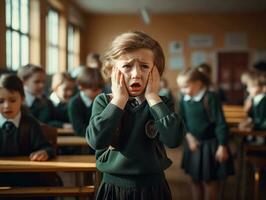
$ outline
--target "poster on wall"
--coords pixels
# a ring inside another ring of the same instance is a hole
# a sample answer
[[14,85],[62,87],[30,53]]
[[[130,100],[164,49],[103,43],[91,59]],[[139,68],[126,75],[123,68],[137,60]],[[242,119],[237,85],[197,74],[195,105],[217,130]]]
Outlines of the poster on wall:
[[169,53],[172,54],[179,54],[183,53],[183,42],[179,41],[171,41],[169,44]]
[[203,63],[206,63],[208,60],[208,53],[204,51],[195,51],[191,53],[191,63],[192,67],[195,67]]
[[169,60],[169,68],[175,70],[182,70],[184,67],[184,60],[183,56],[173,56],[175,57],[170,57]]
[[247,34],[245,33],[228,33],[226,34],[225,35],[225,47],[230,49],[234,48],[235,50],[235,48],[240,49],[244,49],[248,47],[248,43]]
[[208,48],[213,47],[214,43],[214,39],[212,35],[206,34],[191,34],[189,37],[189,47],[196,48]]

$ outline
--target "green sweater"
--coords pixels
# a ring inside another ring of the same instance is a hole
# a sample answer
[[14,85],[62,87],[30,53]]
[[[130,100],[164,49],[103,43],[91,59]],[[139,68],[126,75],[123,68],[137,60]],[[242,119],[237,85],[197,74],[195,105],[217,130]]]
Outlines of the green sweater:
[[[224,115],[222,109],[221,104],[217,95],[215,92],[207,91],[206,96],[201,99],[200,101],[184,101],[183,97],[181,98],[180,105],[180,113],[184,120],[188,131],[196,137],[200,141],[216,137],[220,145],[226,145],[228,138],[228,127],[225,121]],[[208,103],[204,106],[203,99],[207,97]]]
[[76,134],[79,136],[85,137],[86,129],[89,124],[90,119],[91,115],[92,106],[88,107],[87,108],[80,96],[80,92],[70,99],[70,100],[68,104],[68,114],[70,122],[71,123]]
[[254,124],[254,129],[257,130],[266,130],[266,95],[264,95],[264,96],[260,102],[256,106],[253,104],[251,113],[253,122]]
[[139,183],[145,184],[145,180],[150,183],[158,176],[162,175],[164,169],[170,166],[170,160],[166,157],[165,150],[162,143],[170,147],[177,147],[182,141],[185,132],[183,124],[179,116],[173,110],[173,103],[164,97],[162,102],[150,107],[146,100],[136,108],[131,108],[128,103],[123,111],[113,104],[109,103],[109,95],[103,94],[96,97],[93,105],[91,121],[87,129],[86,135],[88,143],[96,150],[97,168],[101,171],[105,173],[104,180],[117,184],[124,184],[129,185],[131,184],[109,176],[115,175],[120,178],[130,179],[133,176],[143,177],[131,180],[133,185]]

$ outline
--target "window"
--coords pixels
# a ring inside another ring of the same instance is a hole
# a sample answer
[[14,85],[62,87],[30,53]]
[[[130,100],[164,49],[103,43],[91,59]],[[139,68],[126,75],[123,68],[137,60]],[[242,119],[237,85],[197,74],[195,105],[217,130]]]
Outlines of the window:
[[29,0],[6,0],[6,62],[7,68],[13,70],[17,70],[21,66],[25,65],[29,63]]
[[80,47],[80,34],[78,28],[70,24],[68,26],[68,32],[67,49],[67,69],[69,72],[73,70],[73,69],[79,65]]
[[47,64],[46,71],[48,74],[52,74],[58,71],[59,67],[59,15],[57,11],[51,9],[48,11],[47,22],[47,43],[48,41],[47,48]]

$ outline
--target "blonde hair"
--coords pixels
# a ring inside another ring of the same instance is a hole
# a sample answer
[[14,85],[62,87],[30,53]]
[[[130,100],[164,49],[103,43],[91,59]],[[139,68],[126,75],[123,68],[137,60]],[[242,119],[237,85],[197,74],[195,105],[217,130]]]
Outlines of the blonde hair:
[[106,79],[110,78],[112,69],[113,67],[113,63],[112,61],[116,59],[120,56],[126,53],[134,51],[140,49],[148,49],[152,51],[153,53],[154,59],[154,63],[156,66],[158,70],[160,75],[163,73],[165,65],[165,59],[162,48],[161,47],[159,43],[148,35],[142,32],[138,31],[134,31],[130,32],[126,32],[119,35],[114,39],[109,48],[106,52],[103,58],[103,67],[102,69],[103,75]]
[[61,85],[66,81],[74,82],[74,80],[69,73],[65,72],[61,73],[58,73],[54,74],[52,78],[52,82],[51,87],[52,91],[54,91]]

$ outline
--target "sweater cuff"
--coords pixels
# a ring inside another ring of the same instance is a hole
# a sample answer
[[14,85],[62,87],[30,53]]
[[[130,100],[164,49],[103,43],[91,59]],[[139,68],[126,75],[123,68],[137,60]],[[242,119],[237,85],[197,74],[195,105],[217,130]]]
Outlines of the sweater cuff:
[[161,102],[151,107],[150,108],[151,113],[155,120],[159,120],[165,117],[171,113],[169,109],[165,104],[164,102]]

